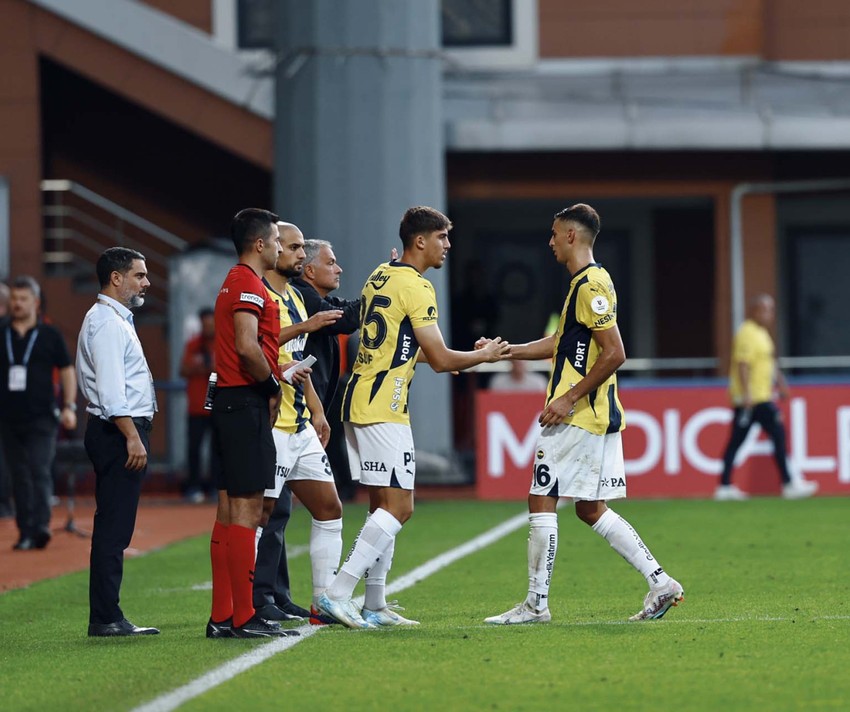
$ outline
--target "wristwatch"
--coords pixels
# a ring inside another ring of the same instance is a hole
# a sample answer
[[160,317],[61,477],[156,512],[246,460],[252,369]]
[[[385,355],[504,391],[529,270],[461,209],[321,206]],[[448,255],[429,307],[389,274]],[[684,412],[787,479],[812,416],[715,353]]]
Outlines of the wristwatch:
[[73,412],[77,412],[77,404],[75,403],[65,403],[63,407],[63,409],[69,409]]

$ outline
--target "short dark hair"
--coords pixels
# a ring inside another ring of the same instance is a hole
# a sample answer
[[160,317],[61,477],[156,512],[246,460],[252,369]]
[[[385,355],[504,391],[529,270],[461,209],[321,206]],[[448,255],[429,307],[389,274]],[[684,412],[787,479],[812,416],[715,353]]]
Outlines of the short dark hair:
[[450,230],[453,226],[449,218],[436,209],[425,206],[416,206],[408,209],[402,218],[399,229],[399,235],[403,245],[406,249],[416,235],[442,230]]
[[558,212],[554,216],[556,220],[576,222],[583,226],[590,231],[592,240],[595,240],[601,228],[601,223],[599,215],[591,206],[581,203],[573,205]]
[[271,226],[276,224],[280,218],[275,214],[267,210],[256,208],[247,208],[238,212],[231,221],[231,237],[238,256],[242,255],[249,251],[252,244],[258,239],[266,241],[271,233]]
[[15,278],[11,286],[12,289],[27,289],[32,292],[36,299],[41,299],[41,289],[39,284],[36,279],[31,276],[26,275],[22,275]]
[[121,247],[112,247],[104,251],[100,256],[96,264],[96,272],[101,288],[109,284],[111,274],[116,271],[122,274],[126,274],[131,268],[134,260],[146,260],[145,256],[140,252],[131,248]]
[[201,308],[198,312],[198,318],[202,320],[206,317],[214,316],[214,309],[208,306]]

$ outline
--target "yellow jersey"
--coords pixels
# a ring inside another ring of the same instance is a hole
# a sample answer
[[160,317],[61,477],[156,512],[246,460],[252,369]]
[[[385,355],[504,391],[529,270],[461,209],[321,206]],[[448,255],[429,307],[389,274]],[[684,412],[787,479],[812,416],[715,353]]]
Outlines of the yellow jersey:
[[438,315],[434,287],[414,267],[400,262],[392,262],[379,265],[365,283],[361,297],[360,345],[342,403],[342,420],[361,425],[386,422],[409,423],[408,393],[419,351],[415,330],[436,323]]
[[748,318],[740,327],[734,338],[730,372],[730,394],[734,405],[743,404],[743,392],[740,380],[738,366],[741,362],[749,365],[749,391],[751,402],[755,404],[772,401],[773,397],[773,389],[775,373],[774,343],[768,330]]
[[[572,277],[555,336],[556,342],[553,358],[553,365],[547,392],[546,404],[563,395],[589,372],[598,358],[600,350],[592,336],[592,332],[607,330],[616,325],[617,303],[616,293],[610,276],[600,265],[592,263]],[[617,377],[615,372],[602,384],[576,403],[573,415],[565,418],[563,422],[597,434],[615,433],[625,428],[624,412],[618,396]]]
[[[274,427],[288,433],[302,432],[311,416],[305,400],[303,384],[291,385],[281,380],[282,395],[280,409]],[[294,324],[302,322],[308,318],[302,297],[298,291],[288,283],[282,295],[276,292],[264,277],[263,281],[272,300],[277,303],[280,311],[280,326],[281,330]],[[290,362],[304,360],[303,352],[308,334],[303,334],[286,342],[279,347],[278,363],[281,374]]]

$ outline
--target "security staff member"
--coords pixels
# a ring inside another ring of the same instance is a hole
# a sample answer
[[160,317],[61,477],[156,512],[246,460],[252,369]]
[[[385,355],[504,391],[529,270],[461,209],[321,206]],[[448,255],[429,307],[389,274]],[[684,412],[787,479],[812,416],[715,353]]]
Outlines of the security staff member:
[[132,310],[142,306],[149,283],[144,255],[132,249],[115,247],[106,250],[97,261],[96,270],[101,289],[96,302],[85,316],[78,339],[76,367],[80,390],[87,401],[88,419],[84,443],[96,474],[96,509],[91,549],[89,598],[90,602],[88,636],[132,636],[158,634],[160,630],[150,627],[138,627],[126,619],[119,604],[119,592],[123,574],[123,552],[129,546],[134,529],[142,479],[147,470],[150,432],[153,416],[157,409],[152,376],[134,326]]

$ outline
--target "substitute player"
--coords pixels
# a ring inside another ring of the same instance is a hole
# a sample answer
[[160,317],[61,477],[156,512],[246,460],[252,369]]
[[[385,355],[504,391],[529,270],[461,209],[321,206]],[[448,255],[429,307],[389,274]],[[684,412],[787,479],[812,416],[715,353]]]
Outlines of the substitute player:
[[[477,351],[463,352],[447,349],[437,323],[438,312],[434,288],[423,275],[430,268],[442,268],[450,246],[448,234],[452,224],[445,215],[430,207],[413,207],[404,212],[399,231],[404,251],[400,260],[379,265],[368,279],[362,291],[360,343],[355,365],[343,399],[342,413],[352,475],[369,489],[370,515],[332,584],[318,600],[319,610],[351,628],[415,624],[387,606],[384,583],[391,565],[397,533],[412,514],[415,467],[414,448],[408,410],[408,391],[420,349],[435,372],[463,370],[484,362],[494,362],[506,358],[511,347],[499,338],[481,341]],[[369,569],[368,587],[362,612],[351,601],[353,589]]]
[[[324,446],[328,442],[330,431],[321,402],[308,375],[303,381],[282,385],[282,400],[273,431],[276,454],[276,472],[274,486],[265,490],[265,511],[267,519],[285,486],[298,497],[312,515],[310,550],[314,604],[329,585],[337,570],[342,550],[342,508]],[[282,249],[273,269],[266,272],[263,280],[271,299],[278,305],[280,312],[280,343],[278,364],[282,373],[302,359],[309,331],[335,321],[342,314],[337,310],[322,312],[309,321],[301,294],[290,284],[290,280],[301,275],[305,258],[303,233],[294,225],[282,222],[278,224]],[[274,588],[274,580],[259,582],[255,575],[255,588],[261,583],[268,588]],[[282,537],[266,545],[276,545],[281,556]],[[269,576],[276,578],[277,566],[268,567]]]
[[504,613],[484,620],[492,624],[546,623],[551,620],[548,604],[550,582],[558,546],[557,504],[560,497],[572,497],[577,516],[607,540],[614,549],[645,577],[650,587],[641,610],[629,620],[658,619],[683,598],[683,587],[665,573],[631,525],[607,506],[605,501],[625,497],[626,487],[621,431],[625,427],[624,414],[618,396],[616,370],[625,360],[625,352],[617,325],[617,298],[610,276],[593,258],[592,248],[600,229],[600,219],[594,208],[580,203],[556,213],[549,243],[558,262],[572,275],[556,334],[536,341],[511,347],[511,359],[541,359],[551,357],[553,365],[544,409],[539,419],[542,429],[537,442],[529,504],[530,535],[528,545],[529,588],[526,600]]

